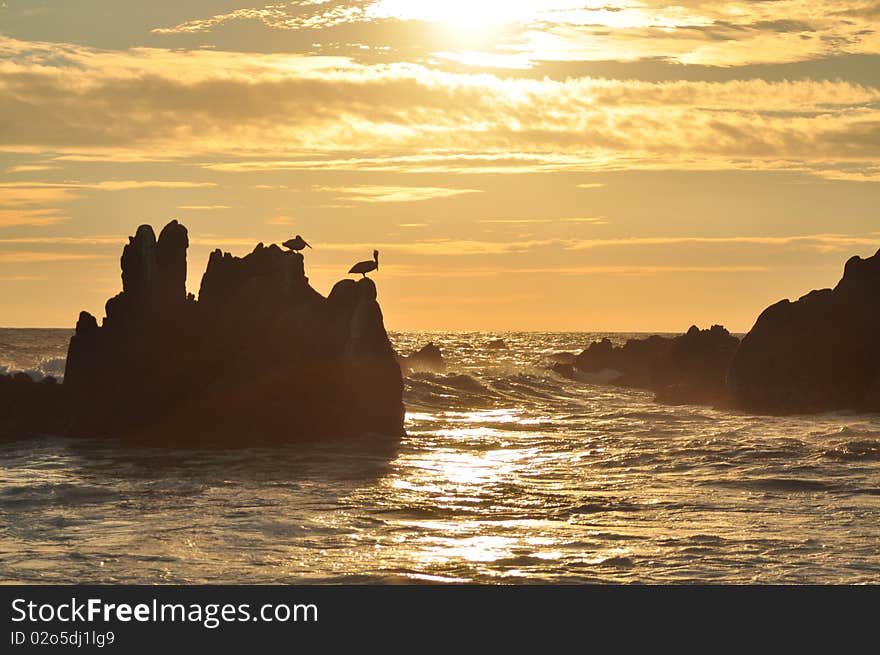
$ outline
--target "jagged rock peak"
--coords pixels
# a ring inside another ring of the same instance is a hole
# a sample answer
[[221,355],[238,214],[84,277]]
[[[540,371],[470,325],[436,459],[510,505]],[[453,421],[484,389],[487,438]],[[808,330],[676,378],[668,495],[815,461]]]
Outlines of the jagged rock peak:
[[395,439],[403,433],[403,383],[378,303],[375,283],[369,279],[340,281],[327,299],[308,285],[301,254],[261,243],[243,258],[216,250],[211,254],[197,301],[185,289],[188,236],[185,227],[172,220],[155,240],[151,227],[141,226],[125,247],[122,259],[124,290],[107,302],[107,315],[102,326],[86,311],[80,315],[68,352],[65,386],[68,408],[63,417],[75,431],[94,434],[139,435],[149,439],[179,438],[206,442],[327,438],[372,433]]
[[869,258],[853,257],[847,261],[842,279],[833,289],[814,290],[793,302],[782,300],[765,309],[743,341],[731,365],[728,378],[731,390],[738,406],[745,410],[772,413],[791,413],[848,410],[880,411],[880,328],[880,251]]
[[161,231],[156,246],[156,254],[158,274],[158,295],[168,301],[176,301],[183,300],[186,296],[187,252],[189,242],[187,229],[176,220],[172,220]]

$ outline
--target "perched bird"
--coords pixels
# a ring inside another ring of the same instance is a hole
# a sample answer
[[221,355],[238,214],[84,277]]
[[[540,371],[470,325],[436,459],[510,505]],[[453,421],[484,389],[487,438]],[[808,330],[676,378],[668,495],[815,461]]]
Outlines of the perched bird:
[[286,241],[282,243],[283,246],[291,250],[296,251],[300,251],[307,247],[312,248],[300,235],[296,235],[295,238]]
[[379,266],[378,260],[379,256],[378,250],[374,250],[373,256],[373,260],[367,260],[359,262],[350,269],[349,273],[360,273],[364,277],[366,277],[366,273],[374,270],[378,270]]

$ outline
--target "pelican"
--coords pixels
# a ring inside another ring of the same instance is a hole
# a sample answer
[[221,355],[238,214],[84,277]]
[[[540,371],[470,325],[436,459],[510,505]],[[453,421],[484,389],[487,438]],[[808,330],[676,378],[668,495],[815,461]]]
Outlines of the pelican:
[[373,255],[373,260],[367,260],[359,262],[352,267],[349,272],[355,274],[360,273],[365,279],[366,273],[374,270],[378,270],[379,266],[378,260],[379,256],[378,250],[374,250]]
[[312,248],[301,236],[297,234],[294,239],[290,239],[282,243],[283,246],[291,250],[296,251],[300,251],[307,247]]

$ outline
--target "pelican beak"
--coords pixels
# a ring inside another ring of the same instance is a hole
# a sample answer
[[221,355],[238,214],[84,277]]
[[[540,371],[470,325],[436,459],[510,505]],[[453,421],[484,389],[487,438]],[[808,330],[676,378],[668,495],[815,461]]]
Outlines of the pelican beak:
[[311,249],[312,248],[309,243],[304,241],[305,245]]

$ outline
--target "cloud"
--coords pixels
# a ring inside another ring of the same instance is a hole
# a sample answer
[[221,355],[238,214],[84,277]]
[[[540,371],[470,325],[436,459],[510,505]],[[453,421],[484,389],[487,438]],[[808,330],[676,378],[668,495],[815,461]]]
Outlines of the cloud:
[[114,191],[151,188],[181,189],[188,188],[205,188],[217,186],[216,183],[161,180],[112,180],[89,184],[69,185],[73,188],[81,188]]
[[823,250],[847,249],[855,246],[874,245],[880,246],[880,236],[873,234],[863,235],[841,234],[807,234],[805,235],[759,236],[720,236],[640,237],[612,239],[587,239],[568,242],[568,248],[576,250],[599,248],[638,246],[662,246],[688,244],[739,244],[780,246],[798,244]]
[[67,182],[59,183],[35,182],[0,182],[0,227],[23,226],[41,226],[54,225],[67,220],[69,216],[57,206],[76,199],[80,190],[116,191],[149,188],[195,188],[217,186],[212,183],[200,183],[177,181],[152,181],[121,180],[123,181],[105,181],[94,183]]
[[[338,46],[334,38],[322,36],[348,26],[347,34],[356,33],[359,44],[350,44],[351,52],[364,51],[371,57],[387,49],[389,57],[399,57],[398,51],[407,50],[418,61],[432,56],[478,67],[527,68],[541,61],[631,60],[653,58],[682,63],[727,66],[761,63],[802,61],[840,52],[879,52],[880,44],[872,21],[878,15],[877,4],[863,0],[786,0],[782,2],[737,1],[716,4],[699,0],[675,3],[653,0],[586,3],[581,0],[447,0],[443,2],[421,2],[398,0],[331,0],[319,2],[283,2],[233,10],[154,29],[155,35],[178,36],[213,33],[233,22],[249,22],[267,30],[312,34],[309,45],[321,52]],[[430,49],[431,45],[445,42],[437,36],[445,36],[446,49]],[[412,45],[427,40],[422,50]]]
[[67,216],[59,209],[49,205],[67,202],[75,197],[70,190],[63,187],[47,186],[41,184],[27,183],[0,183],[0,227],[25,226],[42,226],[53,225],[67,220]]
[[[874,167],[880,154],[880,90],[843,81],[647,82],[575,78],[562,81],[501,78],[490,74],[445,73],[410,64],[364,66],[346,59],[211,52],[176,52],[141,49],[124,52],[105,52],[80,47],[16,42],[3,38],[0,49],[9,55],[0,62],[0,126],[3,148],[8,151],[54,151],[72,156],[183,157],[222,155],[233,161],[205,164],[217,170],[265,170],[272,167],[347,166],[364,169],[478,171],[552,170],[650,166],[671,168],[716,167],[766,168],[779,163],[834,170],[846,161]],[[94,187],[109,190],[150,186],[208,186],[202,182],[115,181]],[[384,195],[364,191],[357,201],[371,202]],[[300,160],[288,158],[290,152],[308,153]]]
[[315,28],[326,28],[347,23],[359,22],[369,18],[364,8],[371,2],[335,2],[328,0],[298,0],[300,1],[268,5],[262,8],[242,8],[204,18],[191,20],[168,27],[157,27],[151,31],[156,34],[187,34],[210,31],[215,27],[234,21],[255,21],[269,27],[277,29],[297,30]]
[[266,223],[270,225],[286,225],[284,226],[294,225],[296,221],[293,217],[288,216],[284,215],[276,215],[266,220]]
[[98,255],[58,252],[34,252],[21,251],[17,252],[0,252],[0,264],[13,264],[44,263],[66,261],[76,261],[97,259],[102,258]]
[[[398,242],[326,242],[321,244],[321,251],[349,253],[377,247],[392,252],[415,255],[450,255],[454,256],[517,253],[526,253],[539,249],[553,248],[565,251],[654,247],[661,248],[674,245],[739,245],[782,246],[799,245],[824,251],[849,250],[855,247],[880,247],[880,231],[861,234],[824,233],[785,235],[689,236],[574,239],[535,239],[504,241],[465,239],[423,239]],[[0,245],[53,245],[88,246],[125,245],[128,235],[115,235],[52,236],[0,237]],[[210,247],[243,246],[253,248],[260,237],[230,237],[208,233],[190,234],[191,245]],[[552,222],[558,219],[545,219]]]
[[6,169],[6,173],[20,173],[39,172],[58,169],[58,166],[48,165],[19,165],[17,166],[13,166]]
[[0,206],[0,227],[23,226],[41,226],[54,225],[67,220],[67,216],[54,209],[49,208],[45,209],[4,209]]
[[479,223],[496,224],[530,224],[553,223],[582,223],[596,225],[607,225],[608,221],[600,217],[585,217],[581,218],[523,218],[501,219],[482,219],[478,220]]
[[0,202],[6,201],[31,204],[39,202],[69,200],[73,198],[73,192],[80,190],[93,190],[114,191],[151,188],[166,188],[175,189],[216,187],[216,183],[177,181],[138,180],[109,180],[98,182],[62,182],[58,183],[33,181],[11,182],[0,183]]
[[412,202],[449,197],[465,194],[482,192],[476,189],[465,189],[430,187],[378,186],[360,185],[362,186],[342,187],[322,186],[314,187],[317,191],[335,194],[351,202],[372,203],[385,203]]

